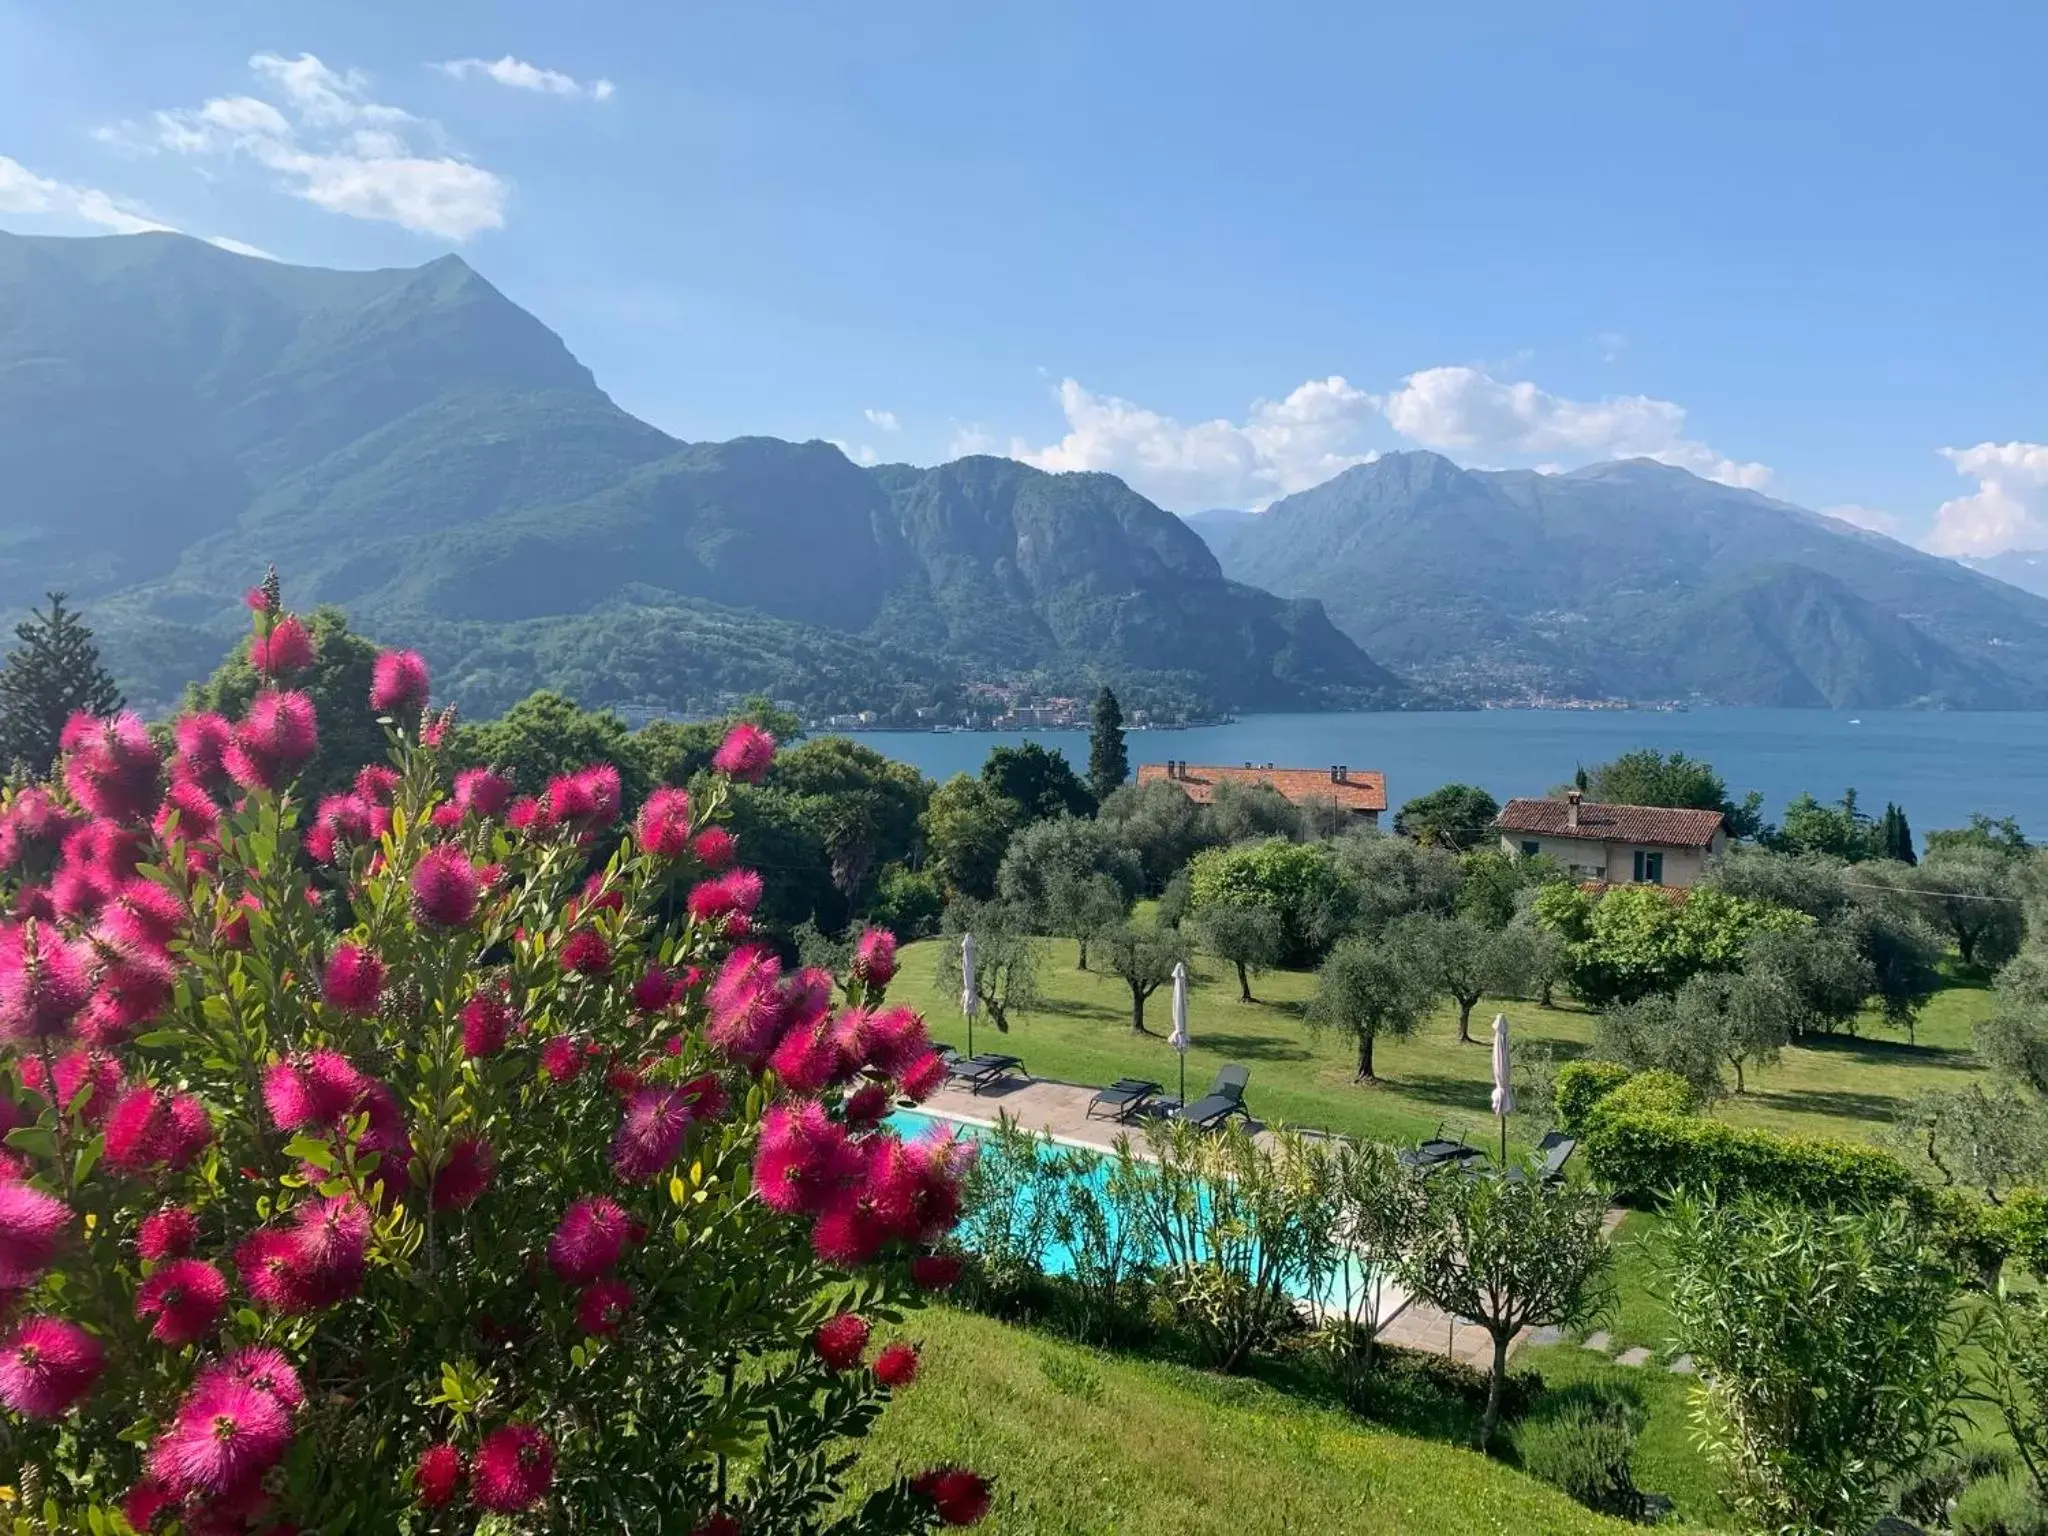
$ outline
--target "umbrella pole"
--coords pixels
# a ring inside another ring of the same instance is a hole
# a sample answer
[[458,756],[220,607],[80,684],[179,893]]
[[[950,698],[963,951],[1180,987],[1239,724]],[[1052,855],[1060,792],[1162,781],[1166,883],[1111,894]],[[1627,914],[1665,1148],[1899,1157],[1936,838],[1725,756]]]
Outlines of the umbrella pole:
[[1505,1169],[1507,1162],[1507,1116],[1504,1114],[1499,1117],[1500,1127],[1500,1166]]
[[1184,1109],[1186,1105],[1185,1051],[1176,1052],[1179,1059],[1179,1096]]

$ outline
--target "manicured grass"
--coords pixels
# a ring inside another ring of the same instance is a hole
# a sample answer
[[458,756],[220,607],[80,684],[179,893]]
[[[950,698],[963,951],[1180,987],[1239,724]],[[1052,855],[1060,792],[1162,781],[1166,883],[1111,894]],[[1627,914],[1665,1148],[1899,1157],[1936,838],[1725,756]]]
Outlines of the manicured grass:
[[1678,1519],[1692,1526],[1734,1530],[1738,1524],[1722,1496],[1719,1474],[1693,1443],[1690,1402],[1693,1378],[1676,1376],[1657,1366],[1624,1368],[1570,1343],[1520,1353],[1516,1365],[1536,1368],[1548,1386],[1561,1387],[1588,1381],[1612,1382],[1637,1392],[1648,1411],[1647,1423],[1637,1446],[1634,1469],[1637,1486],[1646,1492],[1662,1493],[1674,1499]]
[[1649,1349],[1659,1362],[1668,1361],[1678,1353],[1673,1341],[1674,1325],[1664,1295],[1665,1281],[1656,1260],[1663,1219],[1653,1212],[1632,1211],[1610,1237],[1614,1255],[1612,1274],[1615,1290],[1614,1305],[1598,1326],[1608,1332],[1615,1354],[1637,1346]]
[[1096,1352],[964,1312],[939,1307],[915,1317],[908,1331],[923,1343],[925,1373],[883,1416],[859,1474],[872,1485],[896,1473],[948,1462],[969,1465],[998,1477],[997,1507],[981,1529],[1004,1536],[1247,1536],[1356,1531],[1383,1536],[1588,1536],[1630,1528],[1591,1514],[1540,1482],[1463,1448],[1381,1432],[1340,1411],[1310,1406],[1258,1383]]
[[[1455,1010],[1442,1008],[1409,1040],[1381,1040],[1376,1052],[1377,1088],[1354,1083],[1354,1051],[1346,1040],[1308,1030],[1303,1017],[1315,983],[1308,972],[1274,972],[1255,979],[1256,1005],[1239,1002],[1234,974],[1210,956],[1198,956],[1191,969],[1189,1087],[1199,1093],[1222,1063],[1239,1061],[1253,1069],[1248,1101],[1261,1118],[1409,1144],[1444,1128],[1482,1146],[1497,1134],[1489,1109],[1490,1054],[1484,1046],[1457,1043]],[[1737,1123],[1832,1137],[1875,1140],[1902,1104],[1920,1093],[1963,1086],[1980,1071],[1971,1050],[1971,1026],[1991,1008],[1984,988],[1957,986],[1937,996],[1923,1014],[1915,1045],[1868,1019],[1859,1037],[1837,1036],[1786,1049],[1779,1064],[1749,1074],[1749,1093],[1723,1101],[1716,1112]],[[1002,1043],[1041,1076],[1099,1085],[1127,1075],[1151,1076],[1175,1090],[1178,1065],[1164,1038],[1171,1027],[1167,991],[1156,992],[1146,1010],[1150,1036],[1131,1033],[1129,990],[1112,975],[1077,970],[1071,941],[1047,940],[1039,969],[1044,1004],[1001,1038],[985,1021],[976,1027],[976,1046]],[[1549,1045],[1561,1063],[1591,1049],[1595,1019],[1570,1004],[1548,1011],[1528,1002],[1487,1003],[1474,1012],[1474,1036],[1483,1039],[1497,1007],[1508,1013],[1518,1052]],[[905,946],[902,974],[891,996],[925,1012],[937,1038],[964,1047],[965,1031],[955,997],[934,985],[940,940]],[[1511,1142],[1531,1142],[1535,1127],[1525,1117],[1510,1126]]]

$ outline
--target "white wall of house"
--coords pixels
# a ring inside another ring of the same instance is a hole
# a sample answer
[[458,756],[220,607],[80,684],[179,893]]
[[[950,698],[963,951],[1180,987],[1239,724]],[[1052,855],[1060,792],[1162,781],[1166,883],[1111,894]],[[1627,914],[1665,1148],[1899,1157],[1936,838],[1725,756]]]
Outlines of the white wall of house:
[[[1709,848],[1647,845],[1601,839],[1577,838],[1505,832],[1500,846],[1508,853],[1541,853],[1555,859],[1573,878],[1623,884],[1636,881],[1636,854],[1645,854],[1645,880],[1667,886],[1690,887],[1702,878],[1708,860],[1725,851],[1725,834],[1717,832]],[[1656,867],[1647,856],[1661,855],[1661,868],[1653,880],[1649,872]]]

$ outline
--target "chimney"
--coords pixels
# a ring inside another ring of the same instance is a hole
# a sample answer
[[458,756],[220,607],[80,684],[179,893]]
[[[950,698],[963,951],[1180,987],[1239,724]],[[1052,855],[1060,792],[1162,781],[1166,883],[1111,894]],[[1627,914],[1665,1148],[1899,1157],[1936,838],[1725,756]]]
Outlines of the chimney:
[[1567,815],[1566,824],[1568,832],[1577,833],[1580,825],[1580,808],[1582,800],[1582,792],[1575,787],[1567,791],[1566,799],[1567,805]]
[[1331,765],[1329,772],[1329,776],[1330,782],[1334,784],[1341,782],[1342,772],[1340,765]]

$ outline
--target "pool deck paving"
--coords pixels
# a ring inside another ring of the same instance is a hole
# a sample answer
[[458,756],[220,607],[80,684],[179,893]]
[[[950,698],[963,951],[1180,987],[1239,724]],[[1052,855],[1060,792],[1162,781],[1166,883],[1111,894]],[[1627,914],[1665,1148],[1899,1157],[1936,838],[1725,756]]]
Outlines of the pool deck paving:
[[[1091,1115],[1088,1104],[1099,1090],[1088,1085],[1019,1076],[997,1081],[979,1092],[950,1082],[919,1107],[927,1113],[980,1125],[992,1125],[1005,1114],[1025,1129],[1042,1133],[1061,1141],[1111,1152],[1121,1136],[1142,1134],[1140,1121],[1120,1122],[1102,1110]],[[1491,1366],[1492,1340],[1478,1324],[1451,1316],[1417,1301],[1406,1298],[1380,1336],[1384,1342],[1427,1353],[1443,1355],[1483,1369]],[[1511,1355],[1526,1346],[1557,1341],[1540,1331],[1524,1330],[1510,1345]],[[1610,1233],[1625,1213],[1611,1210],[1606,1224]],[[1249,1121],[1255,1136],[1264,1134],[1265,1126],[1254,1117]],[[1246,1095],[1253,1104],[1256,1100],[1256,1085]],[[1191,1082],[1191,1095],[1203,1090]]]

